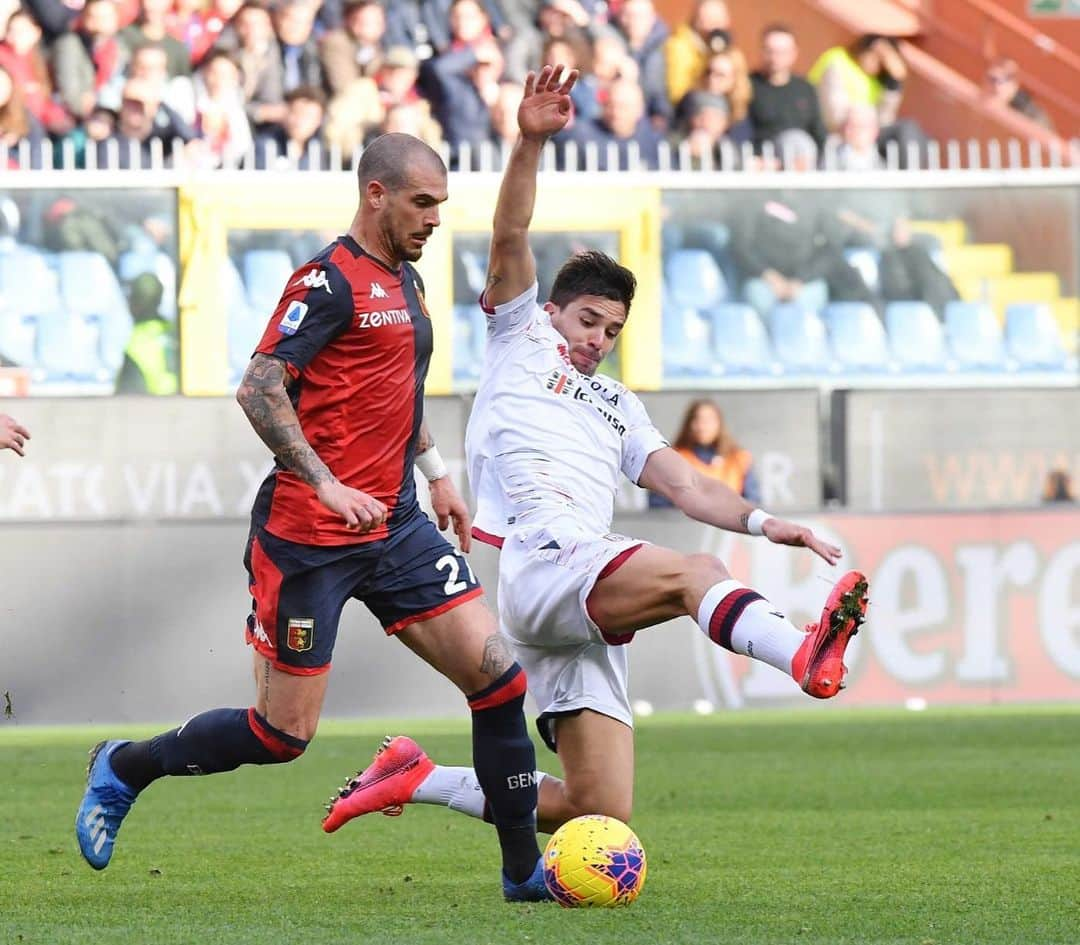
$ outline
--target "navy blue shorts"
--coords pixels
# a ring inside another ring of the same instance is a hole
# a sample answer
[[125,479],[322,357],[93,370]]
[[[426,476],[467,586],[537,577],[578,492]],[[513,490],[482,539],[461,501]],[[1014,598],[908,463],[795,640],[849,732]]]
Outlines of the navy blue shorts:
[[361,600],[380,622],[389,636],[416,622],[432,618],[482,594],[482,590],[465,557],[446,540],[427,516],[419,513],[386,538],[362,544],[339,546],[313,546],[282,540],[256,525],[250,536],[245,557],[253,603],[245,639],[279,669],[297,675],[316,675],[329,670],[343,605],[350,599]]

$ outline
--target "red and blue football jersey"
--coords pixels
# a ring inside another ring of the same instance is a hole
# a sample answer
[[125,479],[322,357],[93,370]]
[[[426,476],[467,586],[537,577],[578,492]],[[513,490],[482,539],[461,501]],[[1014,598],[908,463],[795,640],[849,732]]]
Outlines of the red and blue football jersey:
[[432,349],[432,327],[423,300],[423,282],[408,262],[393,270],[364,251],[351,236],[342,236],[293,273],[256,351],[283,360],[294,381],[289,390],[305,438],[339,481],[374,496],[390,509],[387,523],[361,535],[318,501],[314,489],[278,463],[260,489],[254,514],[271,534],[290,541],[315,545],[345,545],[384,539],[392,528],[418,511],[413,472],[416,442],[423,414],[424,385]]

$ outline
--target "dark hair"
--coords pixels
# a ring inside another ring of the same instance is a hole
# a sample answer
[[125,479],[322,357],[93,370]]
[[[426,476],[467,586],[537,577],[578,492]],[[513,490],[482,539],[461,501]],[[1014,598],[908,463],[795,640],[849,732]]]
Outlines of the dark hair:
[[596,250],[589,250],[572,255],[558,271],[549,295],[550,301],[560,308],[585,294],[622,302],[628,315],[636,288],[636,279],[632,272],[604,253]]
[[319,87],[308,85],[300,85],[289,91],[284,97],[285,104],[291,104],[295,101],[299,100],[315,102],[321,107],[325,109],[327,102],[326,94]]
[[414,162],[421,160],[436,164],[446,173],[446,167],[441,157],[429,145],[412,135],[401,133],[387,133],[379,136],[364,148],[357,168],[360,191],[364,191],[368,183],[377,180],[389,191],[396,191],[405,187],[409,179],[409,171]]

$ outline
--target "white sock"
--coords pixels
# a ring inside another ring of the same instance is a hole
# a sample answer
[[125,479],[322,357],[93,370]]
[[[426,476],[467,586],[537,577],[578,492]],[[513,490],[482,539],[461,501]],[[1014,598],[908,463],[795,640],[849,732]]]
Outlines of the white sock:
[[716,643],[738,653],[760,660],[791,675],[793,657],[807,637],[766,600],[739,582],[729,579],[716,584],[707,591],[699,607],[698,624],[706,635]]
[[[431,773],[417,788],[411,798],[411,802],[444,806],[478,819],[483,819],[486,803],[486,799],[473,768],[437,765]],[[538,779],[537,784],[546,776],[543,772],[537,772]]]

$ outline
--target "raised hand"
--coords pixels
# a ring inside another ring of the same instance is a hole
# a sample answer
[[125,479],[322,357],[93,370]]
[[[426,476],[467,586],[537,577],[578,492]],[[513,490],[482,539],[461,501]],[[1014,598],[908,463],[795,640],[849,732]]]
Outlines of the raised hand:
[[775,518],[767,518],[762,526],[763,533],[772,543],[808,548],[830,564],[835,565],[841,556],[841,549],[826,542],[816,536],[811,529],[783,519]]
[[573,111],[569,94],[578,78],[578,70],[572,70],[563,78],[563,65],[548,65],[543,67],[538,75],[530,71],[526,78],[523,98],[518,110],[518,125],[523,138],[542,141],[560,131],[567,125]]
[[5,414],[0,414],[0,449],[9,448],[20,456],[24,455],[25,442],[30,439],[30,432],[11,417]]

